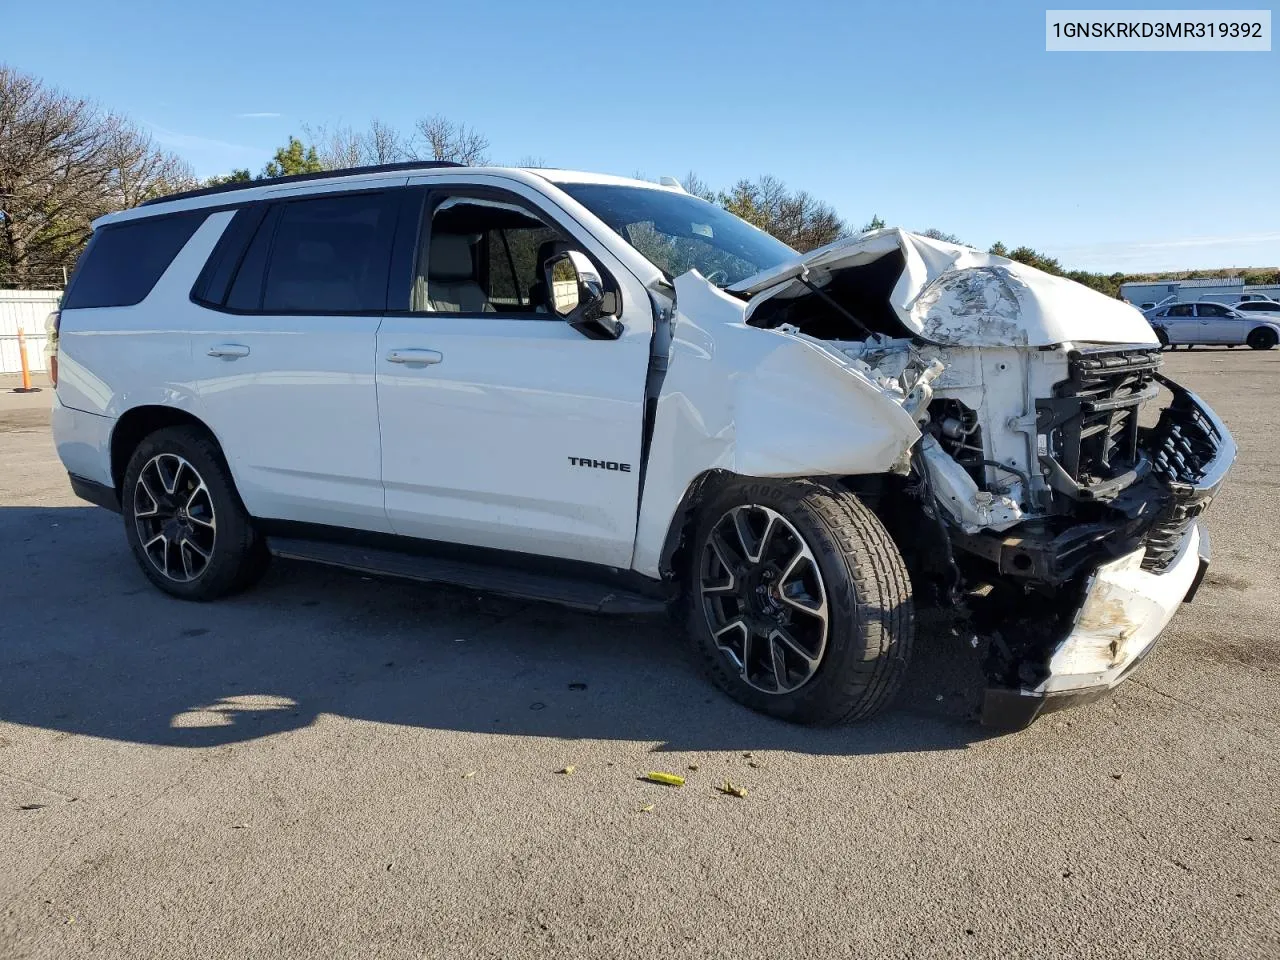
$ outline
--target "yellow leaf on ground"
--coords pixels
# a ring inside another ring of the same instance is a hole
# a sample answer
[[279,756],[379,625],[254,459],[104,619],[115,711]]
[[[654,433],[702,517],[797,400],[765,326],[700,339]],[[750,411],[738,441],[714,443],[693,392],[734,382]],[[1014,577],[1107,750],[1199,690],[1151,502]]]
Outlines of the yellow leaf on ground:
[[685,778],[679,775],[667,772],[659,771],[649,771],[639,778],[640,779],[668,786],[681,787],[685,784]]

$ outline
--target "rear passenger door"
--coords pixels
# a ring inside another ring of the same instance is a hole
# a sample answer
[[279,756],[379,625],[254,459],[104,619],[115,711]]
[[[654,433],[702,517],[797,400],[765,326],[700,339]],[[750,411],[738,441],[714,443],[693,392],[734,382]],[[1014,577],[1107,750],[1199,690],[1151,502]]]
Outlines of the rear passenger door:
[[1170,343],[1175,344],[1189,344],[1199,342],[1197,322],[1194,316],[1194,309],[1192,304],[1176,304],[1170,306],[1161,321],[1169,337]]
[[[404,299],[385,319],[379,333],[376,361],[387,513],[395,533],[437,541],[628,568],[634,544],[641,459],[644,393],[652,332],[652,310],[642,287],[597,241],[525,185],[513,183],[508,190],[459,185],[425,190],[419,229],[402,277],[392,276],[392,299]],[[542,283],[540,264],[560,244],[588,254],[621,297],[624,330],[620,340],[590,340],[548,309],[550,298],[561,294]]]
[[253,516],[386,532],[373,352],[385,303],[389,261],[402,193],[393,189],[317,192],[256,204],[237,213],[197,283],[193,298],[205,306],[191,340],[197,392],[204,416],[225,450],[244,504]]

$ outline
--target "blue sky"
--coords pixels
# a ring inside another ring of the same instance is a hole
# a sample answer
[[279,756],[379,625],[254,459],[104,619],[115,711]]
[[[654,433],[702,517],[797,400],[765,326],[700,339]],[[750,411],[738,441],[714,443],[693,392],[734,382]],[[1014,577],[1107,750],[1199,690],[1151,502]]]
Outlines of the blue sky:
[[51,83],[129,114],[204,175],[244,166],[259,170],[274,148],[305,123],[365,124],[375,116],[408,130],[416,117],[440,112],[486,133],[497,163],[536,155],[548,165],[653,176],[694,171],[714,186],[769,172],[828,201],[856,227],[876,212],[893,225],[947,229],[973,245],[1025,243],[1060,257],[1064,265],[1107,271],[1280,264],[1280,53],[1045,53],[1043,4],[989,2],[698,3],[500,2],[433,3],[416,0],[314,1],[300,5],[223,0],[190,8],[168,2],[61,0],[56,30],[38,4],[7,5],[0,58]]

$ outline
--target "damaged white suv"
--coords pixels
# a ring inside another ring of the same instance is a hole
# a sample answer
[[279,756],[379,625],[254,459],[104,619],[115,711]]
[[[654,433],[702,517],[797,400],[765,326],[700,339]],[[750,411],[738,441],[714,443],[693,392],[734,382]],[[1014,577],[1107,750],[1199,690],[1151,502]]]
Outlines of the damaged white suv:
[[[1134,666],[1201,580],[1209,541],[1199,520],[1236,456],[1232,437],[1203,402],[1161,376],[1158,341],[1138,310],[1004,258],[886,228],[802,255],[679,187],[562,171],[407,164],[228,186],[170,197],[99,220],[59,314],[54,428],[59,452],[79,496],[120,511],[133,554],[154,584],[180,598],[208,600],[253,583],[272,553],[388,575],[453,583],[607,612],[677,609],[712,680],[744,704],[787,719],[819,725],[868,717],[891,702],[912,656],[916,602],[939,602],[985,639],[986,722],[1018,727],[1045,709],[1111,688]],[[1138,412],[1164,388],[1172,400],[1145,424]]]

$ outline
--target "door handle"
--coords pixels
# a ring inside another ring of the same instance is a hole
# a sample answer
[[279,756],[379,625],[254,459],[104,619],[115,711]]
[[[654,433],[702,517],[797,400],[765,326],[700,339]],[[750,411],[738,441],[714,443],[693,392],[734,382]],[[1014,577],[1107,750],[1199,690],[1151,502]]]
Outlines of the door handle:
[[211,357],[226,359],[234,359],[244,357],[250,355],[250,347],[240,344],[227,343],[225,344],[219,344],[209,348],[207,355]]
[[438,351],[426,349],[409,348],[389,351],[386,356],[388,362],[402,364],[431,365],[442,362],[444,356]]

